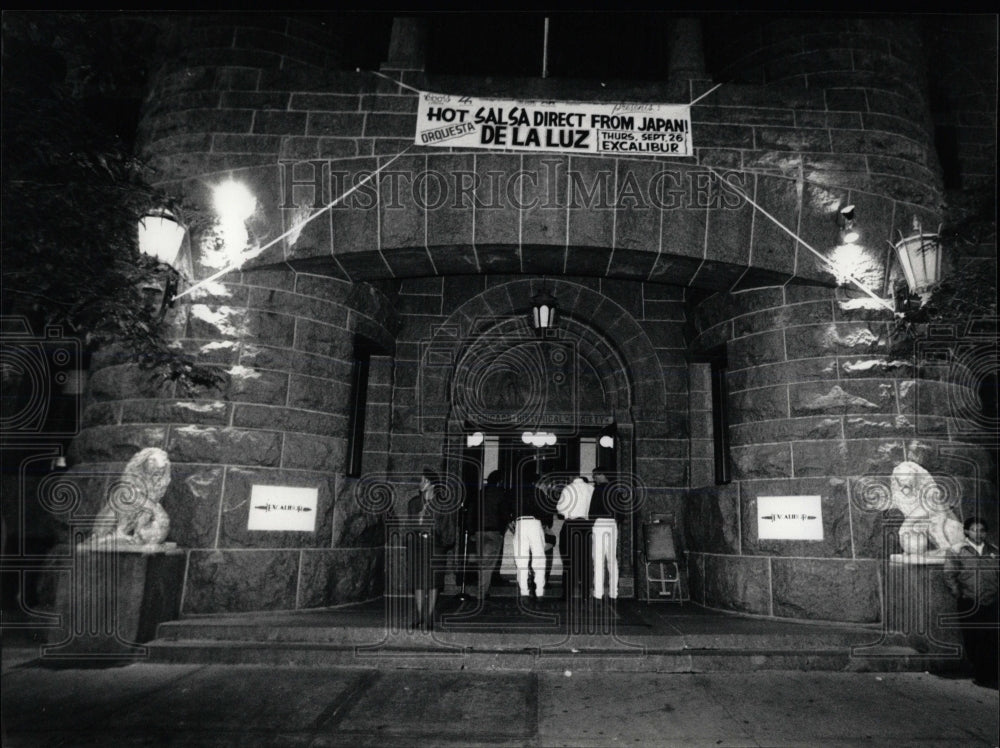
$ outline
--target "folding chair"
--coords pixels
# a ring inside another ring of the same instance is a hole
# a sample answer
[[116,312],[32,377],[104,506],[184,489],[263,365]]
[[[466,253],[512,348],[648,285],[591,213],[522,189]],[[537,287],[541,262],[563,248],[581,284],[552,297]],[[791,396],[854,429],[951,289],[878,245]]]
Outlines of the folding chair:
[[[644,534],[643,559],[646,581],[646,601],[650,602],[663,600],[683,603],[681,575],[673,534],[673,525],[669,522],[654,520],[643,525]],[[655,594],[651,594],[651,586],[660,585]]]

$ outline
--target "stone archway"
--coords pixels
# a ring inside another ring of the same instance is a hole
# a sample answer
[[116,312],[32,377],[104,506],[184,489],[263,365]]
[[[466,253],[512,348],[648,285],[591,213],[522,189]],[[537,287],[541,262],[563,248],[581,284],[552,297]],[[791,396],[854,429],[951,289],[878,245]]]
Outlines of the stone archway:
[[[543,286],[540,280],[517,280],[488,289],[454,310],[445,323],[439,326],[421,354],[419,372],[420,403],[423,433],[442,433],[446,472],[460,474],[469,420],[482,393],[468,390],[476,381],[476,367],[499,362],[498,368],[536,376],[551,363],[540,350],[509,353],[520,346],[530,349],[541,340],[526,322],[531,296]],[[573,281],[549,280],[543,285],[556,297],[560,312],[558,331],[544,341],[568,352],[558,363],[565,364],[571,350],[599,386],[616,434],[616,459],[620,485],[631,487],[638,496],[644,485],[636,473],[635,414],[665,409],[664,383],[658,373],[659,359],[643,328],[624,309],[604,295]],[[620,535],[621,595],[631,594],[638,517],[637,513]],[[524,387],[541,391],[530,382]],[[580,427],[579,418],[570,425]]]
[[616,421],[632,422],[635,407],[653,410],[666,406],[662,376],[650,375],[658,361],[654,347],[643,329],[627,311],[606,296],[573,281],[557,279],[552,281],[518,280],[488,289],[454,310],[443,324],[438,326],[420,356],[420,382],[421,414],[425,426],[432,426],[428,420],[438,420],[437,427],[429,430],[440,431],[451,412],[454,368],[473,342],[519,338],[535,340],[535,333],[528,327],[525,315],[531,307],[531,296],[544,286],[556,297],[559,311],[558,335],[571,342],[600,378],[604,391],[610,395]]

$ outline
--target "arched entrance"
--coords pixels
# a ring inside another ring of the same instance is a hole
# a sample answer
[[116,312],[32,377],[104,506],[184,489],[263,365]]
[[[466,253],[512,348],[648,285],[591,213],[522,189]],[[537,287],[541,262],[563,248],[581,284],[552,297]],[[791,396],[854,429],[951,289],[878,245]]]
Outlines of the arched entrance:
[[[440,397],[449,474],[462,475],[471,493],[477,491],[489,471],[499,469],[515,492],[530,484],[529,476],[550,474],[567,483],[576,475],[587,475],[599,464],[615,470],[618,484],[633,490],[641,507],[642,482],[634,473],[633,412],[636,388],[634,363],[592,321],[577,314],[562,314],[557,328],[539,336],[527,322],[527,305],[516,301],[530,298],[532,281],[515,281],[503,287],[508,306],[474,318],[461,307],[430,346],[423,364],[442,359],[443,350],[450,349],[448,373],[422,393],[422,417],[431,419],[436,411],[432,396]],[[633,586],[636,514],[622,527],[619,550],[622,595]],[[596,296],[592,304],[576,305],[593,310],[607,298],[569,282],[555,283],[557,298],[561,286],[574,286],[575,294]],[[636,334],[625,338],[641,349],[644,339],[643,331],[633,322]],[[478,297],[465,306],[482,303]],[[626,323],[617,318],[618,330]]]

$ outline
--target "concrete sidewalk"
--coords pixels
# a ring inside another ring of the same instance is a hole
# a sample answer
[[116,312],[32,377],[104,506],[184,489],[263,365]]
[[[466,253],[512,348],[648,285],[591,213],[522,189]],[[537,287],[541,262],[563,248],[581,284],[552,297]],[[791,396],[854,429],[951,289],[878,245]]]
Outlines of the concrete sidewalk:
[[104,668],[57,667],[37,661],[6,668],[1,677],[3,746],[541,746],[996,746],[1000,737],[997,691],[981,688],[968,681],[921,673],[766,672],[690,674],[578,672],[454,672],[344,668],[134,664]]

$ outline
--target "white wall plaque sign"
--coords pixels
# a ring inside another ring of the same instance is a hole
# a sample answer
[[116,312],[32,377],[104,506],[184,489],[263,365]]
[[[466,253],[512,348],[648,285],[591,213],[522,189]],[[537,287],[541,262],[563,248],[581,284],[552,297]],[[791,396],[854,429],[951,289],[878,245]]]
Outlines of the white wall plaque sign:
[[821,507],[821,495],[806,495],[804,496],[761,496],[757,498],[758,538],[762,540],[823,540],[823,529]]
[[318,488],[265,485],[252,485],[248,523],[248,531],[295,531],[314,532],[317,512]]

